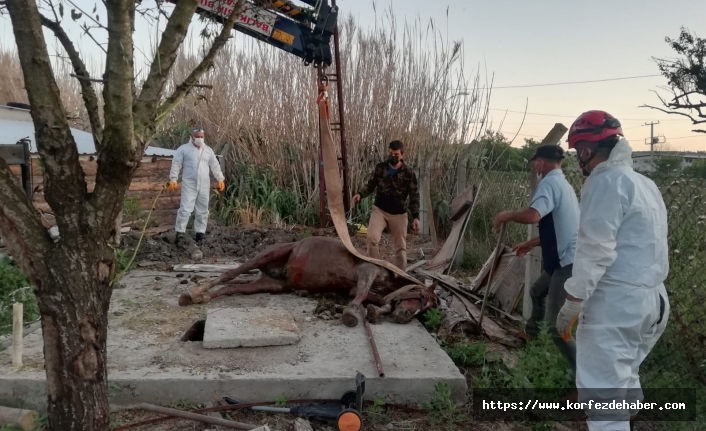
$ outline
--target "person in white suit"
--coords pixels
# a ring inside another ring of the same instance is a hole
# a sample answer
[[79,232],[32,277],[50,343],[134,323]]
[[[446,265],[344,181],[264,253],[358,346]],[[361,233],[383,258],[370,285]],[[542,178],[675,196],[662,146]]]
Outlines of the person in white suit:
[[[644,400],[639,377],[639,368],[664,332],[669,318],[670,306],[664,282],[669,272],[667,211],[660,191],[653,181],[633,170],[632,150],[617,119],[603,111],[588,111],[578,117],[569,130],[569,148],[575,149],[579,166],[588,177],[583,187],[580,202],[580,221],[572,276],[564,283],[568,297],[557,318],[557,329],[566,341],[570,338],[573,325],[577,324],[576,337],[577,356],[576,381],[579,402],[586,403],[588,431],[630,431],[639,411],[637,401]],[[610,403],[614,400],[629,403],[616,405],[629,408],[598,408],[597,403]]]
[[185,236],[185,232],[190,216],[194,211],[194,221],[195,241],[203,240],[206,231],[209,214],[210,172],[214,174],[218,182],[218,191],[222,192],[225,188],[224,177],[214,151],[204,143],[204,130],[199,128],[193,128],[189,142],[179,147],[174,155],[170,172],[170,181],[167,190],[174,191],[177,187],[177,179],[183,167],[182,178],[182,189],[180,207],[177,213],[175,228],[178,241]]

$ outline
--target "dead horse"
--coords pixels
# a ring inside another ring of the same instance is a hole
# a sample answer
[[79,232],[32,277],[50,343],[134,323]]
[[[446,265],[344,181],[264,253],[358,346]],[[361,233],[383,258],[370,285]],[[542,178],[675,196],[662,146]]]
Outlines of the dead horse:
[[[342,312],[342,322],[351,328],[358,324],[357,316],[365,302],[368,320],[374,322],[382,315],[391,314],[396,323],[409,323],[415,315],[438,305],[439,300],[434,291],[435,286],[416,286],[393,300],[388,304],[383,303],[383,297],[411,283],[407,280],[382,267],[362,260],[351,254],[338,238],[310,237],[296,242],[276,244],[234,269],[227,271],[217,278],[193,287],[179,297],[180,306],[206,302],[223,295],[269,293],[275,294],[296,291],[305,291],[311,293],[337,293],[354,297]],[[239,275],[258,268],[262,276],[256,281],[244,284],[235,280]],[[207,293],[211,288],[221,284],[225,285],[213,293]]]

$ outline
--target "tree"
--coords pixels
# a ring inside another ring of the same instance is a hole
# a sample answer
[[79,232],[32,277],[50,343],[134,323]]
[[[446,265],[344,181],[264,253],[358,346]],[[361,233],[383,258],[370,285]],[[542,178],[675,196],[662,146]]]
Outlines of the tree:
[[706,160],[702,159],[700,160],[694,160],[690,166],[684,169],[684,173],[689,176],[700,178],[706,178]]
[[[146,145],[162,119],[198,86],[198,79],[213,65],[214,57],[227,42],[244,0],[228,1],[234,9],[211,44],[201,61],[168,97],[164,97],[166,83],[197,7],[198,0],[180,0],[169,16],[146,78],[138,90],[133,63],[133,33],[139,0],[113,0],[105,2],[107,25],[99,24],[101,30],[108,31],[105,52],[105,71],[101,79],[90,77],[83,59],[62,26],[63,4],[56,11],[51,0],[41,0],[48,13],[43,13],[35,0],[0,0],[0,7],[10,15],[35,130],[36,142],[43,169],[46,200],[55,215],[60,238],[54,242],[41,223],[30,201],[17,184],[4,160],[0,158],[0,233],[13,257],[32,283],[39,304],[44,342],[48,417],[51,430],[109,430],[106,357],[107,315],[116,266],[114,253],[110,246],[125,193],[139,164]],[[97,151],[97,174],[93,191],[89,193],[77,149],[66,118],[41,27],[51,30],[65,50],[80,84]],[[103,84],[103,116],[93,86]],[[82,13],[71,10],[72,19],[80,19]]]
[[682,166],[682,157],[671,155],[660,155],[654,162],[654,166],[656,174],[663,175],[668,175],[676,171],[680,171]]
[[478,140],[483,152],[480,158],[480,167],[487,170],[508,171],[522,171],[527,169],[526,161],[523,158],[522,154],[519,149],[512,147],[507,139],[502,133],[489,130],[487,130],[485,134]]
[[[676,40],[666,37],[665,40],[680,57],[676,60],[660,59],[655,59],[662,74],[667,78],[669,87],[664,90],[671,92],[672,98],[668,101],[657,93],[657,95],[664,108],[645,105],[641,106],[654,109],[670,114],[683,116],[689,118],[695,126],[706,123],[706,114],[703,110],[706,106],[706,40],[693,35],[686,29],[682,27],[680,35]],[[696,129],[692,132],[706,133],[706,129]]]

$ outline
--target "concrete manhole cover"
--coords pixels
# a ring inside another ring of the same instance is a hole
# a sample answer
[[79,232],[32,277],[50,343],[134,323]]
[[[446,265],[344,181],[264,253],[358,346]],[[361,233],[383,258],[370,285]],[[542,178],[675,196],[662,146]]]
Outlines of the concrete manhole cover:
[[296,344],[300,339],[299,331],[292,316],[286,309],[280,308],[220,308],[208,310],[205,324],[203,340],[203,347],[212,349],[219,348],[254,347],[274,346]]

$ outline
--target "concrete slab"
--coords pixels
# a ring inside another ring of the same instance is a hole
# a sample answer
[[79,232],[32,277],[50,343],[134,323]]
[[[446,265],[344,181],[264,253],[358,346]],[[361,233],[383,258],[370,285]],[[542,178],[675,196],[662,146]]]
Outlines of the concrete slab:
[[[355,328],[344,327],[338,320],[324,321],[313,316],[318,300],[287,294],[220,297],[207,304],[179,307],[176,300],[193,282],[181,283],[189,278],[175,273],[139,270],[130,273],[121,282],[122,288],[114,290],[109,314],[108,353],[109,396],[112,407],[127,407],[142,403],[171,403],[181,400],[193,403],[209,402],[216,396],[227,395],[243,402],[271,401],[283,395],[289,398],[336,398],[355,387],[355,375],[358,370],[366,376],[366,398],[377,397],[393,403],[416,405],[429,401],[437,382],[448,383],[454,401],[465,402],[467,386],[464,377],[430,334],[416,321],[406,325],[385,322],[372,326],[384,367],[386,378],[379,378],[362,324]],[[208,308],[249,308],[257,307],[286,309],[291,313],[300,331],[300,342],[291,345],[230,349],[205,349],[201,341],[183,342],[179,340],[196,320],[205,319]],[[45,376],[41,330],[25,337],[23,368],[12,370],[9,349],[0,353],[0,405],[45,410]],[[219,275],[202,273],[206,277]]]
[[221,308],[208,310],[205,324],[203,340],[203,347],[207,349],[224,348],[276,346],[294,344],[300,340],[299,332],[292,315],[286,310],[282,308],[261,308]]

